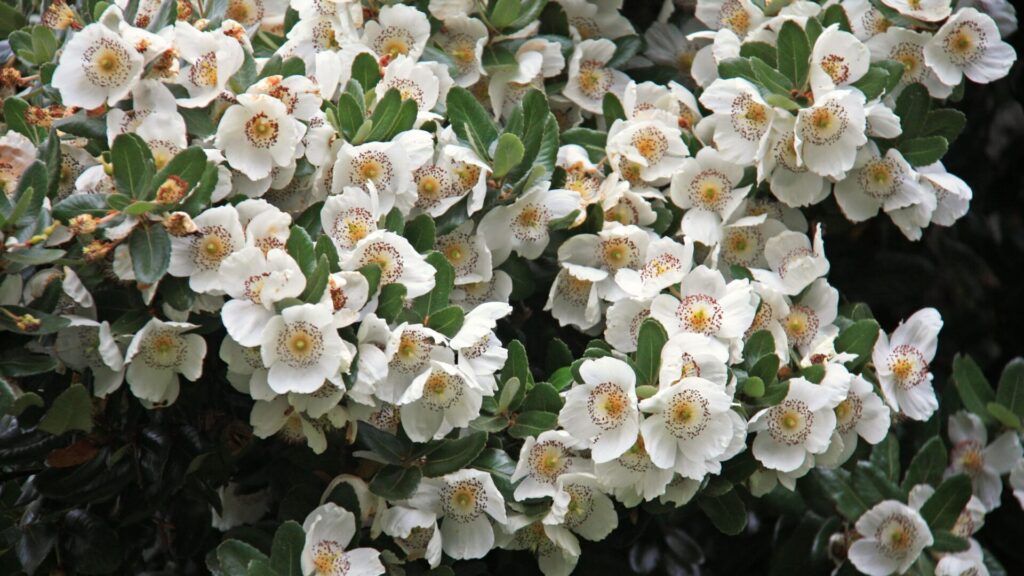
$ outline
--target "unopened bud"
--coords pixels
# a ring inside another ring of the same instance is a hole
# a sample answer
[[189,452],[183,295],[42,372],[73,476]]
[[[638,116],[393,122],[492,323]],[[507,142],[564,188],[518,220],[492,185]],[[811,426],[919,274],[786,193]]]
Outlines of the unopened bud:
[[16,325],[19,330],[26,332],[33,332],[39,329],[41,325],[41,321],[30,314],[25,314],[17,318]]
[[94,233],[97,227],[97,219],[89,214],[81,214],[71,218],[67,226],[74,235],[89,234]]
[[184,237],[196,233],[199,229],[187,213],[178,211],[180,212],[174,212],[165,217],[163,221],[163,225],[170,235],[178,237]]

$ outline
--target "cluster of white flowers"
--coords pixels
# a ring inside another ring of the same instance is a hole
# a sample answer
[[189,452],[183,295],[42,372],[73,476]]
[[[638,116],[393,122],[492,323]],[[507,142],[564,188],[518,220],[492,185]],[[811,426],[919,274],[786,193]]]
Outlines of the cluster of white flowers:
[[[936,309],[921,309],[887,336],[869,318],[840,315],[840,295],[829,283],[824,229],[798,210],[834,197],[846,219],[859,223],[883,210],[909,239],[932,223],[949,226],[966,212],[972,191],[938,161],[957,132],[958,112],[931,106],[971,82],[1000,79],[1016,58],[991,15],[944,0],[757,3],[746,0],[700,0],[682,30],[669,21],[672,3],[646,34],[646,52],[618,2],[552,1],[566,23],[565,37],[538,32],[537,17],[546,2],[429,1],[429,14],[410,6],[335,0],[230,0],[221,14],[191,14],[147,0],[115,3],[69,36],[51,73],[66,118],[58,119],[60,188],[47,201],[55,217],[42,242],[111,272],[85,278],[65,264],[4,278],[0,299],[10,307],[38,302],[54,279],[62,281],[58,312],[71,321],[51,347],[68,369],[90,373],[95,397],[113,395],[123,384],[149,409],[176,402],[185,380],[215,386],[208,345],[216,345],[230,385],[253,400],[249,421],[256,436],[306,444],[315,452],[379,432],[399,446],[448,446],[481,431],[512,437],[496,444],[509,466],[484,466],[482,443],[456,469],[430,474],[430,449],[408,458],[368,451],[355,453],[383,472],[417,470],[401,490],[350,478],[365,505],[358,515],[327,502],[306,519],[305,575],[383,575],[384,562],[480,558],[496,547],[532,551],[548,576],[571,573],[581,552],[578,539],[601,540],[618,525],[614,501],[630,508],[651,500],[683,506],[740,454],[755,465],[739,482],[756,497],[795,483],[813,469],[839,469],[862,441],[875,446],[902,419],[925,421],[939,408],[929,371],[942,321]],[[950,474],[967,473],[975,491],[953,533],[968,539],[999,501],[1006,473],[1024,490],[1022,451],[1017,433],[1007,432],[988,445],[986,424],[963,411],[950,418]],[[496,335],[519,285],[552,276],[545,308],[558,323],[595,338],[582,358],[535,383],[524,354]],[[920,512],[934,488],[924,483],[910,491],[909,504],[885,500],[860,517],[848,558],[865,574],[903,573],[934,540]],[[48,158],[38,142],[12,129],[1,140],[0,184],[11,199],[32,162]],[[143,313],[116,321],[92,296],[111,279],[137,287]],[[977,545],[941,559],[935,574],[985,571]],[[392,537],[404,556],[347,546],[362,528]],[[653,66],[682,70],[681,82],[634,81],[627,72]],[[37,250],[40,243],[9,235],[9,250]],[[97,121],[107,137],[96,146],[85,135]],[[984,2],[1008,26],[1004,3]]]

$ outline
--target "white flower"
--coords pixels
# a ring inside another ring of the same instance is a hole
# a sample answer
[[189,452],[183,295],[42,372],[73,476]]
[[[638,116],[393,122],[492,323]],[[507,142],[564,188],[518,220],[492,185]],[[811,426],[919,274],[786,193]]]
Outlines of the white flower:
[[472,220],[468,220],[451,232],[437,237],[435,244],[435,249],[442,253],[455,271],[455,284],[458,285],[490,281],[493,273],[491,254],[486,244],[484,235],[480,233],[474,233],[474,224]]
[[872,353],[872,360],[875,366],[884,398],[890,407],[907,415],[911,419],[921,421],[927,420],[939,406],[932,385],[932,376],[928,366],[936,352],[938,333],[943,324],[942,318],[934,308],[925,308],[917,312],[898,326],[890,337],[881,331]]
[[680,243],[671,238],[665,237],[653,240],[648,244],[643,264],[636,269],[632,267],[620,268],[615,272],[615,280],[619,287],[627,294],[634,297],[652,298],[668,287],[680,283],[692,267],[694,246],[692,241],[686,239]]
[[435,513],[404,506],[395,506],[386,509],[381,514],[380,522],[383,533],[393,537],[396,543],[405,553],[408,560],[426,559],[431,567],[436,567],[440,564],[442,557],[442,545],[441,534],[437,524],[437,518]]
[[967,213],[973,194],[971,188],[960,178],[947,172],[941,161],[927,166],[919,167],[918,172],[920,182],[925,188],[933,191],[936,197],[937,204],[931,218],[933,223],[943,226],[950,226]]
[[924,48],[925,61],[943,83],[952,86],[959,84],[965,74],[972,82],[987,83],[1005,77],[1016,58],[1016,53],[1010,45],[1002,41],[995,23],[991,17],[972,8],[963,8],[946,21]]
[[323,301],[329,301],[334,313],[334,324],[336,328],[343,328],[359,321],[361,312],[366,305],[369,297],[369,284],[365,277],[359,272],[344,271],[330,274],[328,278],[328,282],[323,297]]
[[467,427],[470,421],[479,415],[483,395],[491,392],[483,390],[470,374],[451,364],[431,360],[429,369],[415,377],[397,402],[402,411],[402,426],[409,438],[416,442],[426,442],[432,439],[441,439],[454,429]]
[[670,337],[662,350],[662,360],[659,372],[659,389],[663,390],[689,378],[696,377],[713,382],[724,390],[729,379],[728,369],[729,353],[728,347],[719,340],[700,334],[681,332]]
[[201,32],[187,22],[178,21],[175,26],[175,47],[179,50],[181,57],[189,64],[179,73],[178,82],[187,89],[189,96],[178,100],[178,104],[186,108],[197,108],[204,107],[218,97],[225,89],[230,78],[242,67],[245,58],[243,49],[235,39],[219,32]]
[[989,445],[988,434],[985,425],[977,415],[961,410],[949,417],[949,437],[953,444],[950,454],[950,465],[946,475],[963,473],[971,477],[974,493],[982,502],[988,512],[999,507],[1003,485],[1001,476],[1009,473],[1013,467],[1024,455],[1017,432],[1010,431],[1003,433]]
[[839,179],[854,165],[858,148],[868,142],[865,134],[866,122],[864,109],[865,99],[863,94],[856,90],[837,89],[815,99],[814,105],[798,112],[794,132],[795,149],[803,165],[816,174]]
[[594,474],[575,472],[561,475],[556,482],[556,494],[550,511],[544,519],[544,523],[561,524],[576,534],[588,540],[597,542],[602,540],[618,526],[618,517],[612,500],[604,493],[599,480]]
[[499,547],[510,550],[526,550],[531,552],[537,557],[538,567],[544,576],[569,576],[575,568],[580,554],[579,542],[567,528],[559,524],[543,522],[533,517],[520,514],[510,514],[507,523],[501,526],[501,532],[496,541]]
[[219,123],[214,143],[217,148],[223,151],[226,158],[234,168],[243,172],[251,179],[263,178],[269,174],[274,166],[288,166],[297,156],[297,147],[305,131],[305,125],[289,115],[287,108],[280,100],[264,94],[242,94],[237,97],[238,103],[227,110]]
[[385,573],[385,569],[379,558],[380,552],[371,548],[346,549],[357,530],[354,514],[333,503],[329,502],[314,509],[303,522],[303,529],[306,534],[305,542],[301,556],[301,565],[304,576],[374,576]]
[[687,478],[702,480],[707,474],[720,472],[721,464],[739,427],[745,437],[745,421],[731,410],[732,399],[722,386],[699,377],[688,377],[660,390],[653,396],[640,402],[640,409],[648,414],[640,426],[645,445],[652,461],[657,467],[671,469]]
[[870,52],[867,46],[860,42],[853,34],[839,30],[838,24],[833,24],[827,28],[818,36],[811,54],[811,66],[809,72],[809,80],[814,96],[819,97],[833,89],[853,84],[867,73],[870,63]]
[[305,288],[306,280],[294,259],[281,249],[272,249],[265,256],[258,247],[246,247],[225,259],[220,268],[222,288],[233,298],[224,304],[221,313],[222,320],[226,330],[242,346],[250,347],[260,345],[264,328],[275,314],[273,304],[283,299],[298,297]]
[[504,366],[507,355],[507,351],[494,333],[497,321],[511,313],[513,308],[505,302],[485,302],[466,313],[463,325],[448,344],[450,348],[458,352],[459,366],[466,365],[475,376],[483,388],[491,390],[496,388],[493,374]]
[[585,111],[595,114],[601,114],[603,99],[606,94],[611,93],[621,97],[629,78],[624,73],[606,66],[616,52],[616,46],[611,40],[602,38],[594,40],[584,40],[577,45],[569,62],[568,82],[561,93]]
[[230,482],[225,486],[220,487],[217,492],[221,505],[221,513],[211,506],[211,525],[218,530],[225,532],[236,527],[255,523],[259,520],[270,510],[270,492],[269,488],[254,491],[235,482]]
[[256,437],[265,439],[278,433],[285,442],[292,444],[304,443],[316,454],[322,454],[327,448],[326,431],[344,426],[348,420],[348,415],[342,407],[336,405],[321,417],[313,418],[290,405],[288,396],[280,395],[269,401],[255,401],[250,416],[250,424]]
[[[970,537],[983,528],[987,511],[985,506],[977,496],[972,495],[958,516],[953,526],[950,530],[954,535],[970,540],[972,550],[977,543]],[[908,497],[908,505],[915,510],[920,510],[925,503],[935,494],[935,488],[928,484],[917,484],[911,488]],[[971,555],[970,549],[960,554]]]
[[518,482],[514,494],[515,500],[520,501],[531,498],[555,497],[560,491],[556,481],[564,474],[587,471],[586,461],[575,453],[574,448],[579,443],[568,432],[561,430],[547,430],[536,437],[530,436],[524,441],[515,470],[511,477],[511,482]]
[[168,272],[171,276],[188,277],[190,287],[198,293],[222,291],[223,278],[220,274],[220,267],[226,258],[243,247],[244,237],[237,210],[231,204],[209,209],[193,219],[198,229],[197,233],[188,236],[171,238],[172,251]]
[[[846,217],[853,222],[859,222],[875,216],[880,208],[884,210],[895,218],[894,211],[916,204],[925,203],[928,199],[913,170],[896,148],[890,148],[883,157],[873,143],[859,150],[853,169],[835,187],[836,200]],[[934,200],[931,203],[934,208]]]
[[78,106],[88,109],[98,108],[104,104],[113,105],[126,97],[139,80],[143,66],[143,57],[114,29],[122,16],[119,8],[112,6],[104,12],[99,22],[92,23],[73,35],[63,49],[52,79],[52,86],[60,92],[64,106]]
[[701,95],[700,102],[715,113],[701,120],[701,124],[713,127],[713,137],[717,148],[725,160],[742,165],[751,164],[764,155],[764,150],[774,116],[773,110],[762,98],[757,88],[748,81],[738,78],[715,80]]
[[893,500],[888,500],[878,504],[863,514],[856,523],[856,530],[862,537],[851,545],[848,556],[850,560],[858,570],[870,576],[887,576],[894,573],[904,573],[912,566],[923,550],[935,542],[927,524],[918,512],[904,504]]
[[550,239],[548,226],[551,221],[566,217],[580,207],[580,198],[577,193],[567,190],[547,190],[548,183],[544,183],[526,193],[509,206],[498,206],[490,210],[481,221],[478,228],[486,238],[488,247],[491,251],[494,265],[499,265],[505,261],[513,250],[523,257],[531,260],[539,257],[547,246]]
[[321,226],[323,231],[334,243],[339,252],[346,253],[354,248],[359,241],[377,230],[377,222],[381,215],[375,188],[371,185],[369,192],[357,187],[351,186],[344,188],[341,194],[329,196],[325,201],[320,214]]
[[416,492],[409,500],[410,505],[419,509],[432,511],[443,518],[441,523],[442,545],[444,552],[455,559],[466,559],[481,558],[491,550],[494,544],[494,529],[487,517],[503,524],[507,521],[504,500],[489,473],[477,470],[465,469],[437,478],[427,478],[422,480]]
[[1017,462],[1012,469],[1009,478],[1009,483],[1013,491],[1013,495],[1018,501],[1023,509],[1024,507],[1024,459]]
[[[443,101],[452,83],[445,68],[436,68],[432,62],[417,62],[408,56],[400,55],[390,62],[384,71],[384,77],[376,84],[375,91],[379,102],[389,90],[394,89],[398,91],[402,100],[411,100],[415,102],[418,110],[416,127],[429,120],[439,120],[440,116],[431,112],[439,101]],[[443,74],[443,79],[439,73]]]
[[231,385],[241,393],[249,395],[255,400],[272,400],[277,394],[267,384],[267,370],[263,363],[259,346],[249,347],[243,347],[229,336],[223,339],[219,353],[219,358],[227,364],[226,378]]
[[558,0],[566,14],[570,25],[570,33],[575,41],[591,38],[617,38],[635,33],[632,25],[627,18],[620,13],[621,5],[618,1],[590,2],[586,0]]
[[467,311],[471,310],[480,304],[488,302],[508,302],[513,286],[511,278],[505,271],[495,270],[490,282],[480,282],[456,286],[451,292],[451,301]]
[[697,43],[688,40],[682,30],[669,23],[657,21],[650,24],[644,35],[647,45],[644,55],[653,62],[660,65],[674,67],[684,74],[690,73],[699,47]]
[[591,448],[592,457],[595,462],[607,462],[621,456],[635,443],[639,430],[639,416],[635,389],[636,375],[626,362],[609,357],[587,360],[580,367],[580,374],[584,382],[573,387],[565,396],[565,404],[559,414],[558,423],[575,438]]
[[553,281],[544,310],[551,312],[552,316],[558,321],[560,326],[572,325],[582,330],[586,330],[598,324],[602,319],[603,304],[599,296],[598,283],[598,278],[604,275],[595,275],[592,280],[585,277],[586,269],[570,270],[566,268],[561,268]]
[[[937,562],[935,570],[935,576],[989,576],[990,572],[984,562],[983,557],[971,558],[964,557],[960,554],[947,554]],[[968,551],[972,550],[973,546]]]
[[371,182],[377,191],[380,213],[385,214],[397,205],[406,213],[415,204],[417,191],[413,178],[413,171],[429,161],[433,154],[434,142],[430,134],[420,130],[410,130],[401,133],[389,142],[369,142],[355,147],[346,142],[342,144],[334,164],[331,188],[333,194],[341,193],[348,186],[360,187],[368,191]]
[[620,300],[625,294],[614,281],[616,272],[621,269],[639,268],[645,257],[647,246],[650,241],[649,233],[639,227],[613,225],[596,234],[579,234],[568,239],[558,248],[558,259],[563,266],[576,276],[598,282],[598,293],[601,298],[610,301]]
[[125,362],[127,366],[126,379],[134,395],[149,405],[170,405],[176,400],[180,389],[179,374],[194,382],[202,375],[203,362],[207,349],[205,340],[197,334],[183,334],[197,325],[177,322],[166,322],[153,317],[133,338],[125,354]]
[[559,75],[565,67],[565,59],[562,53],[561,44],[541,37],[527,39],[517,48],[515,53],[516,67],[509,69],[498,69],[489,74],[488,93],[496,118],[508,118],[517,103],[521,102],[530,88],[543,89],[543,79]]
[[375,395],[383,401],[397,404],[413,381],[430,370],[432,366],[432,360],[452,364],[454,355],[451,350],[444,346],[447,340],[443,335],[421,325],[403,323],[387,336],[383,346],[386,363],[386,377],[375,383]]
[[642,501],[649,501],[663,495],[675,475],[674,471],[657,467],[651,460],[645,448],[645,444],[642,436],[638,436],[635,443],[624,453],[617,458],[607,462],[595,462],[595,473],[602,485],[612,493],[618,501],[628,507],[635,507]]
[[340,385],[340,370],[347,370],[354,353],[342,340],[333,325],[333,314],[325,305],[302,304],[286,308],[281,314],[270,319],[265,327],[261,344],[261,353],[264,365],[269,368],[268,383],[273,390],[280,394],[291,392],[310,393],[319,389],[326,379]]
[[847,397],[834,408],[837,424],[829,449],[826,453],[816,456],[816,464],[827,466],[839,466],[851,457],[858,443],[858,436],[873,445],[882,441],[887,435],[890,424],[890,412],[881,399],[875,392],[872,384],[858,374],[853,377]]
[[938,22],[946,19],[952,13],[951,2],[944,0],[882,0],[883,4],[897,11],[900,15],[927,22]]
[[664,293],[655,298],[650,314],[663,325],[670,336],[682,332],[689,332],[717,337],[727,341],[741,337],[752,322],[757,308],[757,300],[747,280],[735,280],[727,284],[721,274],[704,266],[698,266],[685,277],[681,285],[680,298]]
[[438,44],[445,53],[451,57],[454,64],[455,75],[453,79],[458,86],[469,87],[476,83],[484,72],[482,64],[483,49],[489,38],[486,26],[479,19],[467,17],[464,13],[444,18],[443,27],[435,37]]
[[711,30],[727,29],[742,38],[764,20],[764,16],[756,6],[748,0],[699,0],[695,14],[696,18],[708,26]]
[[789,389],[785,398],[778,404],[756,413],[749,423],[749,431],[757,433],[752,449],[755,457],[767,468],[784,472],[792,472],[804,465],[812,455],[824,452],[829,446],[832,434],[836,427],[836,416],[833,410],[843,397],[825,390],[823,385],[814,384],[803,378],[794,378],[788,381]]
[[376,54],[393,59],[401,55],[406,55],[415,60],[422,54],[430,34],[430,24],[426,15],[411,6],[399,5],[392,5],[381,8],[377,20],[366,21],[361,42],[371,48]]
[[726,160],[727,155],[711,147],[705,147],[700,150],[695,158],[685,159],[680,170],[672,177],[670,193],[674,204],[686,210],[682,220],[680,231],[688,238],[707,245],[717,244],[721,239],[721,224],[732,214],[748,192],[750,187],[736,188],[744,174],[743,167]]
[[618,119],[609,129],[606,148],[610,164],[626,179],[635,184],[643,182],[657,186],[662,185],[685,164],[689,151],[681,137],[679,128],[656,120],[624,120]]
[[877,34],[881,34],[892,27],[894,23],[890,20],[876,7],[868,0],[844,0],[843,6],[847,14],[852,31],[861,41],[866,41]]
[[381,270],[380,287],[396,283],[405,286],[407,298],[414,298],[427,293],[434,289],[435,283],[434,278],[436,271],[409,243],[405,238],[386,230],[378,230],[361,239],[348,256],[342,258],[341,266],[342,270],[355,271],[369,264],[376,264]]
[[107,321],[99,322],[85,318],[76,317],[70,318],[71,325],[57,332],[55,348],[58,357],[71,368],[78,371],[91,370],[93,377],[93,393],[98,397],[103,397],[119,388],[123,382],[125,374],[125,363],[122,352],[113,336],[110,325]]
[[951,94],[953,86],[943,83],[932,69],[926,65],[924,49],[933,36],[928,32],[920,32],[894,26],[884,32],[873,36],[866,43],[871,52],[871,61],[895,60],[900,62],[905,66],[899,85],[906,86],[913,83],[920,82],[927,88],[930,95],[935,98],[946,98]]
[[621,352],[632,352],[636,350],[640,327],[644,320],[648,318],[650,314],[651,299],[622,298],[618,300],[608,308],[605,319],[606,323],[604,334],[606,341],[615,349]]
[[827,274],[831,266],[825,255],[820,223],[817,227],[813,242],[805,234],[788,230],[770,238],[765,245],[765,256],[771,270],[755,269],[751,271],[756,280],[786,295],[796,295],[817,279]]

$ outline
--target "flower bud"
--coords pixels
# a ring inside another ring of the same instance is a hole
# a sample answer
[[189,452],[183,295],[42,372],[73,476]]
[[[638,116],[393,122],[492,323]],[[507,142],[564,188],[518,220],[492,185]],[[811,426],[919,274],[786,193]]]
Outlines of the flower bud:
[[196,233],[199,229],[187,213],[178,211],[170,214],[163,220],[163,225],[170,235],[178,237],[182,237]]

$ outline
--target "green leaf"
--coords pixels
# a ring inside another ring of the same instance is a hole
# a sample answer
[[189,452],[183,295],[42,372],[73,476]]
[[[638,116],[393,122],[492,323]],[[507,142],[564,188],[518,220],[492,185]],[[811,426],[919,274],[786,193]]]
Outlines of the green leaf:
[[89,214],[97,218],[102,217],[110,210],[107,204],[107,196],[102,194],[72,194],[59,202],[54,207],[52,213],[53,218],[62,222],[67,223],[74,217],[81,214]]
[[524,384],[516,377],[512,377],[505,381],[502,385],[497,401],[497,413],[506,412],[517,396],[521,397],[520,392]]
[[904,493],[908,493],[915,486],[919,484],[937,485],[941,480],[944,472],[948,465],[948,453],[942,441],[937,435],[927,441],[914,455],[907,469],[905,477],[901,484],[901,488]]
[[[567,130],[561,134],[561,142],[563,145],[568,144],[575,144],[584,148],[587,152],[589,157],[592,162],[600,162],[606,155],[606,149],[607,133],[587,128],[578,127]],[[611,95],[613,99],[616,96]]]
[[920,513],[932,530],[947,530],[952,529],[961,513],[972,496],[972,486],[970,478],[962,474],[958,474],[947,478],[936,488],[934,494],[921,506]]
[[558,391],[553,385],[547,382],[539,382],[527,393],[522,405],[523,411],[543,411],[557,413],[561,410],[563,403]]
[[426,326],[451,338],[462,328],[464,321],[465,314],[462,308],[457,305],[451,305],[431,313],[426,319]]
[[312,273],[307,275],[306,286],[299,298],[301,300],[307,303],[315,304],[320,302],[327,287],[330,273],[330,261],[326,255],[321,255]]
[[948,149],[948,143],[944,137],[940,136],[927,136],[902,140],[896,147],[910,165],[916,167],[929,165],[941,159],[946,153]]
[[965,407],[988,423],[992,423],[992,418],[987,409],[988,403],[996,400],[995,393],[979,367],[971,357],[957,354],[953,362],[953,376],[955,386]]
[[887,478],[884,472],[868,461],[858,461],[852,475],[852,482],[855,490],[872,506],[884,500],[896,500],[901,499],[902,495],[900,488]]
[[239,540],[230,539],[223,542],[216,548],[216,557],[219,562],[221,572],[227,576],[247,576],[250,562],[255,561],[269,562],[267,556],[253,546]]
[[931,107],[931,99],[925,86],[919,83],[907,85],[897,98],[894,111],[901,121],[901,140],[916,138],[921,132],[924,126]]
[[856,322],[841,331],[835,342],[835,352],[856,354],[858,358],[846,363],[846,367],[851,370],[856,371],[863,367],[870,358],[875,343],[879,333],[879,325],[874,319],[864,319]]
[[10,96],[3,101],[3,111],[5,122],[9,128],[29,138],[33,143],[37,145],[45,138],[46,130],[37,126],[30,124],[27,119],[27,112],[29,108],[29,103],[22,99],[15,96]]
[[774,339],[770,332],[766,330],[759,330],[750,336],[744,345],[743,352],[744,364],[749,370],[762,358],[770,355],[775,356],[775,344]]
[[379,265],[371,263],[365,265],[358,270],[366,279],[369,285],[368,294],[371,296],[377,293],[381,277],[381,269]]
[[304,275],[309,275],[313,273],[316,267],[317,263],[315,251],[315,246],[310,236],[306,230],[300,226],[293,225],[290,230],[289,238],[286,242],[286,251],[296,262]]
[[618,119],[626,120],[626,116],[624,109],[619,99],[615,94],[609,92],[605,94],[602,103],[602,109],[606,124],[610,126]]
[[349,140],[353,139],[365,119],[362,107],[358,104],[356,99],[350,93],[342,93],[339,97],[338,104],[336,110],[336,117],[342,132]]
[[165,274],[169,266],[171,255],[171,242],[168,234],[164,227],[158,224],[136,226],[129,239],[129,252],[131,256],[133,270],[138,283],[150,285],[157,283]]
[[1021,421],[1019,417],[1003,405],[996,402],[989,402],[986,407],[991,416],[1001,424],[1009,428],[1017,430],[1021,430]]
[[659,377],[662,350],[668,339],[667,333],[658,321],[652,318],[647,318],[642,323],[638,331],[637,344],[637,349],[634,356],[634,365],[638,376],[637,385],[657,385]]
[[537,436],[545,431],[554,429],[557,426],[558,414],[544,411],[527,411],[518,414],[508,430],[510,436],[521,439],[532,436]]
[[525,148],[519,138],[515,134],[505,133],[499,137],[494,156],[493,169],[493,174],[495,178],[503,178],[511,169],[522,161],[525,152]]
[[947,530],[933,530],[932,533],[934,543],[930,548],[933,552],[962,552],[970,549],[970,542],[965,538],[959,536]]
[[372,128],[365,138],[366,141],[390,141],[396,134],[412,128],[415,122],[418,107],[413,99],[403,100],[397,89],[391,87],[377,104],[370,118],[372,122]]
[[446,99],[446,107],[451,125],[458,136],[472,147],[479,157],[486,160],[490,158],[489,151],[490,144],[498,138],[498,130],[491,116],[468,90],[459,86],[455,86],[450,89]]
[[368,53],[360,53],[353,61],[351,69],[351,78],[357,81],[366,92],[373,90],[381,78],[381,74],[379,66],[373,55]]
[[328,266],[327,268],[329,272],[338,272],[340,269],[339,264],[339,257],[337,249],[331,240],[327,235],[320,235],[317,239],[314,248],[314,252],[319,262],[320,258],[326,257],[328,261]]
[[154,162],[150,149],[142,138],[132,133],[125,133],[116,137],[111,148],[111,159],[115,183],[118,191],[130,197],[145,199],[155,172]]
[[519,378],[520,382],[529,385],[534,382],[530,371],[529,364],[525,348],[519,340],[512,340],[507,347],[508,352],[506,362],[501,371],[500,376],[500,381],[503,382],[513,377]]
[[746,42],[741,45],[739,56],[748,58],[755,57],[760,58],[764,63],[773,68],[777,65],[777,51],[775,47],[765,42],[755,41],[753,42]]
[[822,16],[822,24],[825,28],[834,24],[839,24],[839,29],[846,32],[851,32],[851,28],[849,20],[844,8],[841,5],[835,4],[826,9]]
[[500,432],[508,426],[508,419],[505,415],[500,415],[489,416],[484,414],[471,421],[469,425],[471,429],[479,430],[491,433],[495,433]]
[[765,62],[757,57],[751,57],[750,60],[753,71],[759,82],[762,85],[774,94],[784,96],[788,95],[790,90],[789,86],[790,82],[788,78],[771,67]]
[[745,79],[756,84],[758,81],[753,69],[750,59],[739,57],[722,60],[718,65],[718,74],[722,79],[739,78]]
[[885,92],[889,81],[889,72],[885,67],[872,65],[864,76],[851,85],[860,90],[868,101],[874,100]]
[[520,11],[520,0],[497,0],[493,5],[489,15],[489,20],[492,25],[499,30],[504,28],[512,23],[518,18]]
[[39,429],[54,435],[59,435],[72,430],[91,432],[93,424],[91,396],[82,384],[73,384],[59,395],[43,417],[38,427]]
[[404,216],[399,208],[395,207],[386,215],[384,225],[385,229],[400,235],[404,233],[405,220]]
[[888,73],[887,83],[885,87],[885,93],[892,93],[899,85],[905,71],[905,66],[901,61],[895,60],[881,60],[871,64],[872,67],[879,67],[885,69]]
[[417,298],[412,308],[422,319],[448,306],[450,293],[454,286],[455,273],[453,268],[444,255],[434,250],[426,256],[425,261],[435,268],[435,285],[432,291]]
[[404,232],[404,236],[415,250],[420,253],[426,253],[434,248],[435,240],[435,224],[433,218],[428,214],[421,214],[406,225]]
[[6,40],[11,33],[25,26],[26,22],[25,14],[12,6],[5,3],[0,2],[0,40]]
[[305,534],[301,525],[293,520],[289,520],[280,525],[276,531],[273,540],[271,551],[271,565],[276,572],[283,576],[302,576],[301,557],[305,542]]
[[433,451],[427,456],[426,461],[422,467],[423,476],[430,477],[442,476],[449,473],[457,471],[467,466],[477,458],[485,448],[488,436],[486,432],[477,431],[457,439],[446,439],[440,441],[440,447]]
[[642,47],[643,43],[642,39],[637,35],[626,35],[612,40],[616,45],[616,50],[612,57],[605,65],[608,68],[621,68],[632,58],[637,54]]
[[401,284],[390,284],[385,286],[381,289],[378,301],[378,307],[376,312],[378,316],[388,322],[393,322],[404,307],[407,291],[405,286]]
[[802,89],[807,80],[811,50],[806,34],[802,28],[794,21],[789,20],[783,24],[778,34],[777,43],[777,62],[779,72],[790,80],[792,88]]
[[508,274],[512,281],[513,287],[510,297],[511,300],[524,300],[533,294],[536,290],[537,277],[532,270],[529,261],[517,255],[512,255],[498,268],[502,271]]
[[389,500],[402,500],[411,496],[418,486],[422,476],[421,468],[413,467],[405,468],[393,465],[386,465],[376,474],[369,484],[370,491]]
[[851,480],[851,474],[843,469],[834,469],[816,468],[813,472],[814,476],[828,497],[836,506],[837,511],[850,522],[855,522],[865,512],[870,508],[861,495],[855,490]]
[[714,496],[703,496],[698,499],[697,503],[700,508],[708,517],[718,530],[727,535],[736,535],[742,533],[747,523],[747,514],[746,507],[736,490],[730,490],[720,495]]
[[870,459],[871,463],[884,473],[885,477],[891,482],[898,482],[900,478],[900,452],[899,441],[891,431],[883,440],[872,448]]
[[385,431],[379,429],[366,422],[360,422],[358,426],[358,441],[376,455],[382,458],[387,462],[393,464],[402,464],[411,452],[411,446],[409,442]]
[[958,110],[950,108],[932,110],[927,114],[924,126],[922,130],[922,136],[940,136],[946,139],[948,143],[954,142],[962,132],[966,125],[966,115],[962,112]]
[[1024,419],[1024,358],[1018,357],[1010,361],[1005,367],[1000,378],[996,395],[996,401],[1021,419]]
[[548,0],[525,0],[519,2],[519,16],[507,27],[513,30],[517,30],[526,26],[536,21],[548,3]]
[[206,173],[207,165],[206,155],[202,148],[196,147],[191,147],[179,153],[166,164],[152,180],[152,190],[146,194],[146,198],[153,198],[156,192],[172,175],[183,180],[186,193],[197,185]]

